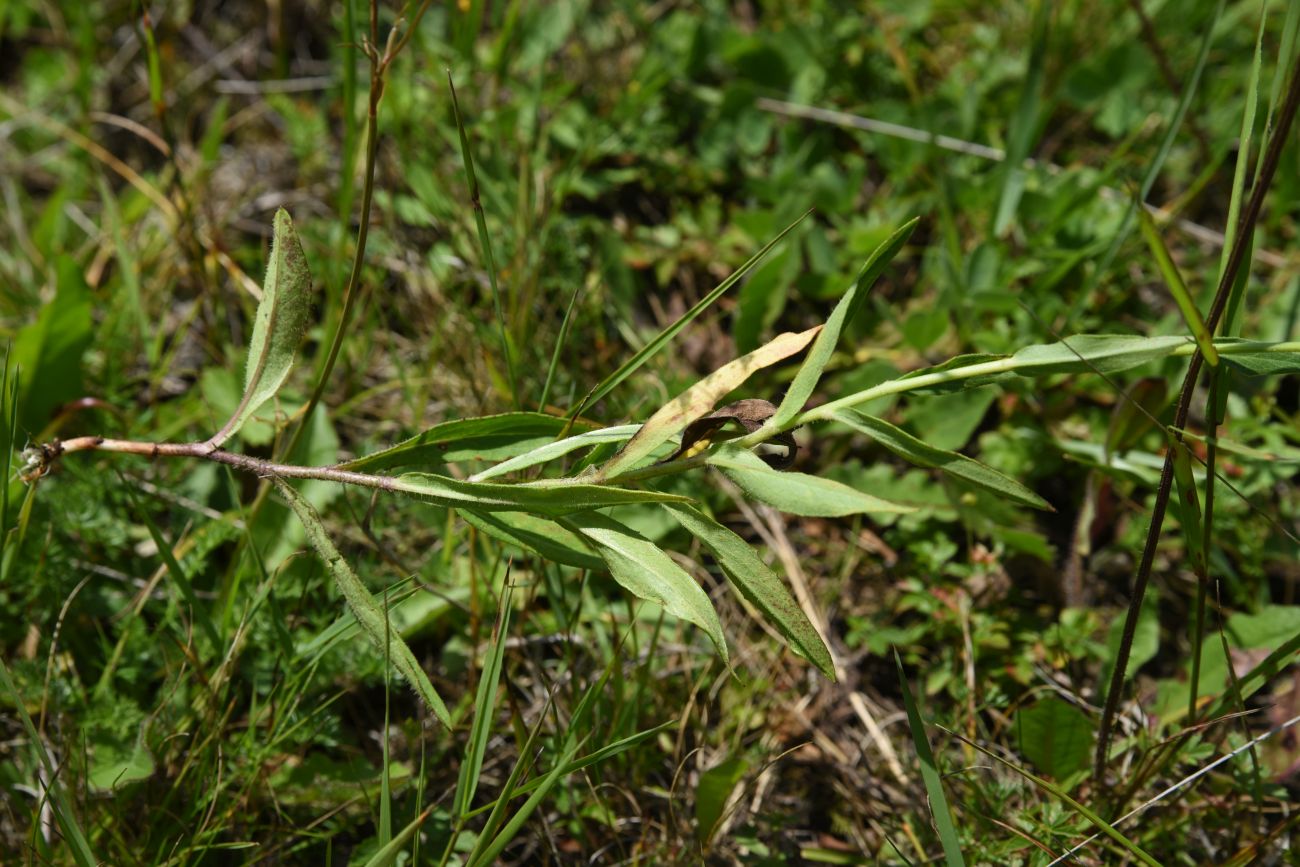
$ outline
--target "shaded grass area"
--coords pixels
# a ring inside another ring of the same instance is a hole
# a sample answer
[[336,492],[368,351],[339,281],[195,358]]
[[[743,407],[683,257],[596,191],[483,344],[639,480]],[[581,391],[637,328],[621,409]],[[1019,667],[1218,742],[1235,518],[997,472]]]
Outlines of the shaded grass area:
[[[1201,392],[1185,425],[1192,454],[1218,471],[1206,561],[1208,616],[1195,628],[1200,536],[1184,511],[1166,521],[1136,628],[1105,774],[1088,773],[1142,547],[1187,356],[1173,355],[1102,377],[1089,370],[889,395],[858,406],[890,427],[821,423],[798,429],[796,470],[916,508],[906,513],[801,518],[753,500],[738,477],[702,467],[655,482],[661,491],[693,497],[783,576],[828,642],[836,683],[788,650],[747,599],[724,590],[724,568],[660,508],[621,505],[610,513],[687,568],[712,601],[731,652],[728,671],[702,632],[625,592],[601,570],[551,563],[444,508],[311,479],[297,488],[448,704],[453,728],[441,728],[361,632],[287,502],[262,480],[214,463],[173,463],[95,453],[71,455],[33,486],[6,474],[0,561],[0,646],[13,683],[0,698],[0,847],[32,863],[384,863],[388,844],[410,862],[889,863],[1048,863],[1114,822],[1075,856],[1082,863],[1283,863],[1294,814],[1294,737],[1296,624],[1296,379],[1238,367],[1222,382],[1227,417],[1216,433]],[[181,442],[207,439],[238,406],[275,209],[292,211],[317,297],[297,371],[228,446],[262,460],[316,466],[357,459],[446,421],[521,409],[577,418],[579,429],[644,421],[697,380],[782,333],[823,324],[869,255],[914,216],[918,226],[844,326],[810,401],[812,407],[964,354],[998,356],[1074,334],[1190,334],[1167,280],[1173,267],[1203,312],[1214,295],[1232,226],[1286,92],[1300,14],[1284,3],[871,4],[476,3],[428,7],[387,70],[371,136],[368,44],[382,52],[397,13],[351,3],[140,10],[128,3],[11,4],[0,11],[0,335],[10,348],[3,452],[78,435]],[[1296,151],[1287,144],[1263,203],[1237,314],[1220,334],[1269,341],[1294,339],[1300,291],[1295,255]],[[557,436],[536,431],[509,439],[439,440],[420,453],[424,470],[462,479]],[[1018,501],[936,470],[956,450],[1024,487]],[[657,337],[792,223],[766,257],[655,354]],[[781,402],[799,367],[789,362],[756,372],[736,396]],[[1170,258],[1153,257],[1132,213],[1133,190],[1143,192]],[[1127,823],[1118,819],[1231,750],[1237,755]],[[362,267],[352,275],[369,166],[374,194]],[[609,443],[564,457],[569,475],[614,455]]]

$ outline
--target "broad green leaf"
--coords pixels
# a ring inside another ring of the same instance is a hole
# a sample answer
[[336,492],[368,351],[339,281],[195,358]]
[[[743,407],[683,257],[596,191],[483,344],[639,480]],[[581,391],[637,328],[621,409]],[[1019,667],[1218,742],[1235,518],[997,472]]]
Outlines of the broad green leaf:
[[556,522],[525,512],[475,512],[465,509],[458,509],[458,513],[468,523],[491,537],[535,552],[550,561],[589,570],[604,571],[604,562],[594,554],[581,538]]
[[786,332],[754,351],[724,365],[695,384],[660,408],[618,454],[601,469],[598,478],[608,478],[629,469],[687,426],[710,411],[718,400],[739,386],[754,372],[778,362],[802,350],[821,331],[822,325],[800,333]]
[[662,331],[631,358],[596,386],[570,413],[570,417],[578,417],[585,408],[602,398],[655,355],[687,325],[696,318],[767,255],[776,245],[808,215],[809,211],[793,222],[671,325]]
[[99,741],[93,744],[93,756],[87,771],[87,781],[92,789],[101,792],[109,792],[135,782],[149,778],[155,772],[155,761],[141,739],[137,737],[130,746],[112,741]]
[[395,627],[387,619],[387,614],[377,603],[336,548],[314,507],[286,482],[276,479],[277,486],[304,526],[308,539],[323,561],[362,629],[383,654],[387,638],[389,656],[393,664],[439,721],[447,728],[452,727],[448,710],[434,689],[428,677]]
[[[442,465],[450,460],[463,460],[477,456],[486,459],[516,456],[540,446],[538,440],[549,441],[566,431],[566,421],[554,416],[532,412],[513,412],[475,418],[451,420],[437,424],[421,433],[391,447],[340,465],[343,469],[371,472],[398,467]],[[586,427],[586,423],[576,423],[580,427]]]
[[640,429],[642,425],[621,425],[582,433],[543,445],[525,453],[504,461],[470,477],[470,481],[483,481],[550,461],[576,450],[601,444],[623,442],[630,438]]
[[861,307],[870,288],[908,240],[919,222],[919,218],[914,218],[890,235],[870,256],[847,291],[842,296],[808,354],[775,414],[768,423],[769,428],[782,428],[799,413],[812,393],[835,349],[842,331]]
[[239,406],[224,427],[207,442],[214,447],[219,446],[232,436],[264,403],[275,395],[287,377],[293,365],[298,347],[307,329],[312,310],[311,277],[305,256],[288,212],[280,208],[274,218],[271,254],[251,337],[246,369],[244,393]]
[[1049,696],[1016,713],[1016,728],[1021,753],[1039,769],[1058,780],[1064,780],[1088,765],[1093,737],[1093,729],[1086,715],[1076,707],[1054,696]]
[[[19,331],[8,354],[8,360],[18,383],[16,428],[18,437],[38,435],[59,405],[82,394],[82,357],[92,341],[92,308],[90,292],[77,262],[70,256],[59,256],[55,265],[56,292],[52,300],[41,308],[35,320]],[[0,431],[0,447],[7,452],[12,446],[9,440],[9,431]]]
[[903,696],[910,733],[921,764],[921,773],[935,830],[939,836],[948,867],[964,867],[965,863],[942,782],[942,776],[930,745],[919,707],[910,689],[900,656],[895,648],[894,655]]
[[411,495],[440,505],[483,512],[496,511],[525,511],[544,514],[561,514],[621,504],[649,502],[690,502],[689,498],[648,490],[636,490],[600,485],[561,483],[538,483],[508,484],[459,481],[449,477],[423,473],[405,473],[393,478],[387,490]]
[[682,526],[702,542],[714,557],[733,587],[765,615],[798,654],[813,664],[833,681],[835,677],[833,662],[821,636],[780,578],[769,569],[750,545],[733,532],[691,506],[681,505],[666,505],[667,509]]
[[1156,261],[1157,266],[1189,329],[1204,355],[1206,363],[1217,368],[1219,358],[1212,339],[1200,312],[1167,248],[1151,214],[1139,203],[1136,209],[1138,215],[1140,231]]
[[775,471],[750,451],[724,444],[707,461],[720,469],[750,496],[791,514],[819,517],[835,517],[860,513],[877,514],[915,512],[913,507],[887,501],[859,491],[836,481],[802,473]]
[[1003,498],[1037,509],[1055,511],[1049,503],[1022,484],[992,468],[962,454],[933,447],[903,430],[881,419],[851,411],[835,415],[836,420],[870,437],[893,453],[918,466],[937,469]]
[[1300,342],[1274,343],[1233,338],[1220,338],[1215,344],[1224,360],[1233,367],[1250,376],[1279,375],[1300,373]]
[[736,786],[749,770],[749,764],[743,758],[735,757],[725,760],[701,774],[697,787],[695,809],[697,839],[706,849],[723,815],[727,804]]
[[705,631],[714,644],[724,662],[728,660],[728,651],[719,619],[705,591],[660,548],[632,529],[596,512],[585,512],[565,518],[562,522],[592,542],[618,583],[639,598],[661,605],[667,613],[696,625]]

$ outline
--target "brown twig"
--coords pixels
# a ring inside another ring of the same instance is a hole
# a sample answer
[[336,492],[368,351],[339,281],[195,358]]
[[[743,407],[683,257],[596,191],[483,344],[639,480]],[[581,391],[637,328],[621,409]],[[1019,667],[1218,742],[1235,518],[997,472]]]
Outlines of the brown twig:
[[322,480],[388,491],[402,490],[394,477],[350,471],[330,466],[306,466],[281,463],[215,448],[207,443],[163,443],[114,439],[98,436],[84,436],[64,441],[56,441],[27,450],[24,454],[28,463],[22,474],[25,479],[33,480],[46,474],[63,454],[80,451],[102,451],[133,454],[151,458],[176,457],[207,460],[227,465],[263,478],[293,478]]

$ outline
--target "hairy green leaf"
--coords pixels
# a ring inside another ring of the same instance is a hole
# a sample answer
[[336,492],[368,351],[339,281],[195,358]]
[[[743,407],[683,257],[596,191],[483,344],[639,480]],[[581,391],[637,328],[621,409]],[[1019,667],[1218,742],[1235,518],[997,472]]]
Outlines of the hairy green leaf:
[[681,525],[704,544],[712,554],[733,587],[765,615],[798,654],[813,664],[829,678],[835,680],[833,662],[821,636],[780,578],[767,567],[751,546],[736,534],[691,506],[666,504],[667,509]]
[[772,419],[768,423],[769,427],[779,428],[785,425],[799,413],[812,393],[834,351],[843,329],[861,307],[870,288],[908,240],[919,222],[919,218],[914,218],[892,233],[870,256],[847,291],[843,295],[824,326]]
[[561,483],[508,484],[459,481],[449,477],[423,473],[405,473],[394,478],[391,490],[441,505],[483,512],[494,511],[525,511],[543,514],[563,514],[595,508],[632,503],[653,502],[690,502],[685,497],[648,490],[637,490],[600,485]]
[[775,471],[750,451],[724,444],[707,461],[720,469],[749,495],[788,513],[805,516],[834,517],[860,513],[879,514],[913,512],[913,507],[891,502],[859,491],[836,481],[802,473]]
[[386,640],[391,661],[438,720],[449,729],[451,722],[448,710],[406,643],[391,622],[386,623],[388,615],[377,603],[336,548],[314,507],[286,482],[276,479],[277,486],[303,525],[308,539],[323,561],[362,629],[380,651],[384,652]]
[[892,452],[918,466],[939,469],[948,474],[1004,498],[1030,507],[1047,511],[1055,511],[1049,503],[1019,482],[978,461],[956,452],[934,447],[882,419],[852,411],[846,411],[835,416],[836,420],[870,437]]
[[[523,454],[562,434],[566,429],[566,421],[554,416],[533,412],[513,412],[474,418],[452,420],[436,424],[423,432],[391,447],[340,465],[344,469],[369,472],[400,467],[441,465],[450,460],[463,460],[471,458],[494,459]],[[589,427],[586,422],[568,426]]]
[[214,447],[219,446],[231,437],[264,403],[275,395],[292,369],[298,347],[308,327],[312,306],[311,277],[305,256],[288,212],[281,208],[274,217],[271,253],[250,343],[246,369],[244,394],[237,409],[221,430],[208,441]]
[[589,511],[565,518],[562,522],[592,542],[616,581],[639,598],[662,605],[666,612],[701,627],[713,642],[724,662],[728,659],[728,651],[719,619],[705,591],[663,551],[639,533],[601,514]]
[[606,443],[616,443],[626,441],[640,429],[641,425],[622,425],[582,433],[545,444],[495,465],[470,477],[470,481],[483,481],[550,461],[576,450]]
[[603,571],[604,563],[579,536],[555,522],[527,512],[474,512],[467,509],[457,509],[458,513],[468,523],[489,536],[534,552],[553,562],[590,570]]

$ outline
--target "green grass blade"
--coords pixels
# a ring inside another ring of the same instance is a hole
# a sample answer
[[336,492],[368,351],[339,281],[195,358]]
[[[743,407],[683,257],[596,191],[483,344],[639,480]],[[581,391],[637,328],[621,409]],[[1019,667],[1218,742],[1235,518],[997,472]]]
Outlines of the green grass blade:
[[742,278],[756,265],[800,223],[810,214],[811,209],[795,220],[677,320],[658,334],[630,359],[594,387],[569,414],[569,418],[576,418],[591,404],[601,399],[660,351],[688,324],[696,318]]
[[567,341],[572,322],[573,312],[577,301],[582,291],[582,287],[578,286],[574,291],[565,312],[555,346],[552,353],[538,406],[539,411],[545,411],[554,379],[560,355]]
[[936,831],[938,835],[949,867],[964,867],[964,860],[942,783],[942,779],[925,731],[925,725],[908,683],[900,656],[895,648],[894,654],[903,695],[910,731],[921,765],[921,773]]
[[222,654],[222,645],[207,606],[201,603],[194,591],[188,576],[176,560],[171,546],[164,537],[148,512],[140,503],[131,489],[132,485],[119,475],[121,486],[132,506],[146,526],[162,560],[201,631],[209,642],[214,658],[219,658]]
[[867,294],[884,269],[889,265],[910,238],[919,222],[919,218],[913,218],[890,235],[868,258],[852,284],[840,299],[786,393],[776,412],[766,424],[770,429],[781,430],[800,412],[815,388],[838,343],[841,333],[864,303]]
[[27,736],[48,781],[48,794],[53,814],[63,836],[71,848],[73,860],[80,867],[97,867],[101,862],[93,853],[58,779],[58,770],[45,749],[43,739],[33,722],[4,662],[0,658],[0,692],[12,707],[16,708]]
[[370,859],[366,861],[364,867],[390,867],[397,862],[399,856],[404,848],[413,840],[416,833],[430,814],[433,808],[427,808],[386,844],[381,847]]
[[323,561],[362,629],[380,651],[391,652],[394,665],[438,720],[447,728],[452,727],[448,710],[402,637],[391,629],[386,612],[380,607],[335,547],[315,508],[290,485],[277,479],[277,486],[305,528],[309,540]]
[[1045,63],[1049,36],[1049,27],[1054,4],[1048,0],[1038,0],[1034,16],[1027,70],[1017,108],[1010,125],[1004,168],[1005,174],[994,221],[993,234],[1001,237],[1014,220],[1025,185],[1024,163],[1028,155],[1039,124]]
[[709,549],[733,587],[760,610],[786,639],[794,651],[814,665],[832,681],[836,679],[832,658],[821,636],[785,585],[763,562],[748,543],[728,529],[691,506],[683,505],[667,505],[667,509],[674,519]]
[[514,357],[503,310],[491,240],[488,232],[477,179],[467,133],[460,110],[450,69],[447,76],[455,121],[459,136],[464,165],[477,226],[478,236],[490,284],[495,312],[499,327],[503,353],[506,363],[513,404],[517,409],[520,405]]
[[549,794],[551,790],[565,774],[567,768],[576,754],[581,742],[575,742],[568,747],[552,769],[544,776],[536,789],[493,838],[488,845],[472,854],[468,862],[469,867],[474,867],[494,863],[501,852],[518,833],[525,821]]
[[[1143,177],[1140,187],[1139,201],[1144,203],[1162,170],[1187,112],[1199,89],[1199,85],[1218,24],[1224,9],[1226,0],[1219,0],[1212,18],[1207,24],[1193,68],[1174,113],[1167,126],[1156,154]],[[1131,203],[1110,243],[1079,297],[1081,302],[1087,298],[1093,285],[1107,272],[1131,228],[1135,208]]]
[[1219,359],[1211,335],[1168,250],[1152,216],[1145,207],[1137,206],[1137,211],[1140,230],[1169,290],[1181,312],[1188,327],[1201,349],[1207,363],[1212,367],[1217,367]]
[[488,740],[494,718],[496,696],[500,685],[506,641],[510,622],[512,588],[508,568],[486,663],[481,670],[474,705],[474,719],[459,774],[452,811],[453,819],[462,821],[469,812],[481,773]]
[[1010,762],[993,752],[955,732],[948,733],[992,759],[1015,772],[1059,799],[1096,826],[1105,834],[1121,846],[1137,859],[1150,867],[1160,867],[1160,864],[1139,846],[1122,834],[1100,816],[1081,803],[1075,800],[1059,787]]

